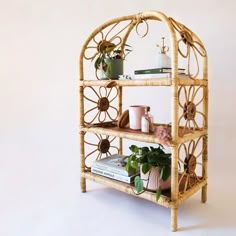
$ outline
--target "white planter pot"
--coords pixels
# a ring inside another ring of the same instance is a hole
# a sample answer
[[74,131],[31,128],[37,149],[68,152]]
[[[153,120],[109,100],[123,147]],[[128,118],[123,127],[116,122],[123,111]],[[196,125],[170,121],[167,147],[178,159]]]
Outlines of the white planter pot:
[[139,168],[141,168],[140,172],[140,176],[144,183],[144,188],[148,189],[149,190],[156,191],[161,185],[162,190],[169,189],[171,186],[171,177],[170,177],[165,181],[159,179],[159,169],[157,168],[152,167],[149,172],[148,172],[145,174],[143,174],[142,170],[142,166]]

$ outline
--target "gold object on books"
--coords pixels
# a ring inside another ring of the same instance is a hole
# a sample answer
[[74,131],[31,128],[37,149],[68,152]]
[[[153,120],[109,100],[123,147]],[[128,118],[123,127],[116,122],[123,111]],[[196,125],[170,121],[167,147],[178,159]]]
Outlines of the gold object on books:
[[164,43],[165,37],[162,37],[162,43],[161,47],[158,43],[157,46],[158,47],[160,47],[160,53],[164,54],[169,51],[169,47],[165,45],[165,41]]

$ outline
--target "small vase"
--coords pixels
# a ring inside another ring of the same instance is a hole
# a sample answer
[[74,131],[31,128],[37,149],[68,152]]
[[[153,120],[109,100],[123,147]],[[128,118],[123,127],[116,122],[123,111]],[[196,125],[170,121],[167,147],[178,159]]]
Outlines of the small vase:
[[[142,171],[142,169],[140,169],[140,176],[143,181],[144,185],[145,188],[149,190],[156,191],[160,186],[162,190],[169,189],[171,186],[171,177],[170,177],[165,181],[159,179],[159,169],[155,167],[152,167],[145,175]],[[143,166],[139,167],[142,168],[142,167]]]

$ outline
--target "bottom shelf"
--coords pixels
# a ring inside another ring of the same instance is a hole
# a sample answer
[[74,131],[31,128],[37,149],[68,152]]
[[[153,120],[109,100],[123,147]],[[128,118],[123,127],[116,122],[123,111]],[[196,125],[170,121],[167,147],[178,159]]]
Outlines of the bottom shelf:
[[[177,207],[199,190],[208,183],[207,182],[204,178],[182,194],[180,194],[178,200],[174,204],[171,200],[171,194],[170,190],[162,191],[162,194],[157,203],[156,200],[156,194],[150,191],[146,191],[139,195],[135,194],[133,185],[125,183],[105,177],[89,172],[85,172],[81,173],[81,176],[85,178],[93,181],[106,186],[111,187],[120,191],[148,200],[168,208],[172,208],[173,203],[175,207]],[[180,188],[181,190],[181,185]]]

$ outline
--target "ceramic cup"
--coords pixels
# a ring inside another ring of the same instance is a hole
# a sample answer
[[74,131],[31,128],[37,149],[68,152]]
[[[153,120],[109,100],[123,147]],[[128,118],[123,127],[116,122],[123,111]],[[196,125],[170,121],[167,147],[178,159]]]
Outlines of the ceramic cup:
[[138,105],[133,105],[129,107],[129,117],[130,129],[136,130],[140,130],[141,128],[141,119],[142,117],[145,113],[145,108],[148,108],[148,106]]

